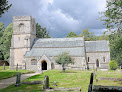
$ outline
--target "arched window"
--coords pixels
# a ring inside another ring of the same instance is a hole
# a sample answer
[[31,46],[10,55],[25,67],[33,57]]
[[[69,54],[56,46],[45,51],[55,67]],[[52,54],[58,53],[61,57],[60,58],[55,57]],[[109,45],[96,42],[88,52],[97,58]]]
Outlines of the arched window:
[[31,65],[37,65],[37,60],[36,59],[32,59],[31,61]]
[[103,57],[103,61],[105,62],[105,57]]
[[89,61],[89,56],[88,58],[88,63]]
[[24,25],[25,24],[21,23],[19,25],[19,30],[20,32],[24,31]]

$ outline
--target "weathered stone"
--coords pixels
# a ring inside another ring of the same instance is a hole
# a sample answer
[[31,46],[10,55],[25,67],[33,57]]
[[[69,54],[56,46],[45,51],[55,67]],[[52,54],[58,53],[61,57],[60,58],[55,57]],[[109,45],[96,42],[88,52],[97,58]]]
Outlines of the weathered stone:
[[3,65],[3,70],[5,70],[5,62]]
[[71,92],[69,91],[74,92],[76,91],[77,92],[81,92],[83,91],[79,88],[70,88],[58,87],[60,88],[56,88],[46,89],[45,92],[51,91],[54,92],[52,91],[61,92],[59,91],[64,92],[66,91]]
[[49,77],[47,76],[45,76],[43,82],[43,89],[48,89],[49,87]]
[[16,82],[15,86],[18,87],[16,86],[20,86],[21,77],[21,73],[17,73]]
[[92,72],[90,78],[90,83],[88,88],[88,92],[92,92],[93,79],[94,74]]
[[17,62],[16,71],[18,71],[18,64]]
[[117,81],[122,81],[122,78],[117,78],[105,77],[99,77],[99,80],[104,80]]
[[98,85],[94,85],[93,87],[93,91],[91,92],[122,92],[122,87],[114,86],[104,86]]
[[36,84],[42,84],[44,82],[40,81],[32,81],[30,82],[23,82],[20,84],[27,84],[31,85]]
[[54,80],[53,86],[57,86],[57,82],[55,81]]

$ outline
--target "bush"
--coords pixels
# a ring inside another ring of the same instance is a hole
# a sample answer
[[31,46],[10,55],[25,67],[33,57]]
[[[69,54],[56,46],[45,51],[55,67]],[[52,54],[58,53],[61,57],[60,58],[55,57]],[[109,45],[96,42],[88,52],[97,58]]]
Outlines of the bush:
[[111,70],[116,70],[118,65],[117,66],[117,61],[116,63],[113,59],[109,64]]

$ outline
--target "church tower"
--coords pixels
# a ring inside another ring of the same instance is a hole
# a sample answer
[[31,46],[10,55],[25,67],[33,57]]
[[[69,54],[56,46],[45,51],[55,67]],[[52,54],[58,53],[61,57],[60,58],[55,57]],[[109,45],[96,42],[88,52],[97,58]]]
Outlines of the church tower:
[[24,59],[24,56],[27,51],[30,51],[33,45],[34,40],[36,37],[36,30],[35,19],[30,16],[14,16],[13,19],[13,33],[11,41],[10,56],[10,67],[11,69],[16,67],[17,63],[20,69],[21,67],[22,69],[22,63]]

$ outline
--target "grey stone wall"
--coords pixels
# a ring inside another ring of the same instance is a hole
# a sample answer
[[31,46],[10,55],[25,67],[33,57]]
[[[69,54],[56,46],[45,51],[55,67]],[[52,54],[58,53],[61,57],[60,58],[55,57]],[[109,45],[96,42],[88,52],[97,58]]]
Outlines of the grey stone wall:
[[[110,56],[110,52],[93,52],[95,53],[91,52],[93,53],[86,53],[88,65],[90,69],[93,68],[93,65],[96,66],[96,62],[98,58],[99,64],[99,68],[109,69],[107,68],[109,68]],[[103,58],[103,57],[105,57],[105,63]],[[88,56],[89,58],[89,63],[88,60]]]

